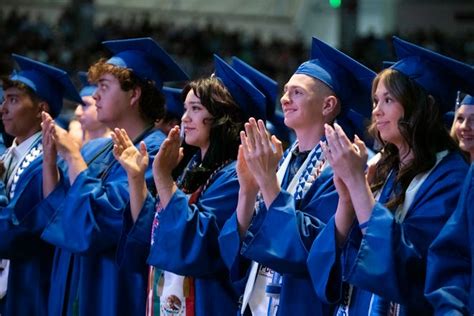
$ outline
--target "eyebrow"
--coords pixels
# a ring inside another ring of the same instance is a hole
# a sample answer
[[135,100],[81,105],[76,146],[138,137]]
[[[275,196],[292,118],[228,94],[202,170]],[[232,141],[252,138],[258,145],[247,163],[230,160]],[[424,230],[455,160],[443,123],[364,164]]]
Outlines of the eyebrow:
[[104,79],[100,79],[99,78],[98,83],[110,82],[110,80],[108,79],[102,78]]
[[[199,105],[202,105],[202,103],[198,101],[191,101],[187,103],[189,105],[197,105],[195,104]],[[184,103],[185,104],[186,106],[186,103]]]
[[[389,91],[387,91],[383,93],[382,96],[384,96],[391,95]],[[374,97],[378,95],[375,93],[374,93],[373,97],[374,95]]]
[[283,88],[283,89],[298,88],[306,90],[305,89],[303,86],[299,85],[292,84],[292,85],[285,84]]
[[11,97],[16,97],[14,96],[18,97],[24,94],[20,92],[10,92],[5,94],[4,93],[4,98]]

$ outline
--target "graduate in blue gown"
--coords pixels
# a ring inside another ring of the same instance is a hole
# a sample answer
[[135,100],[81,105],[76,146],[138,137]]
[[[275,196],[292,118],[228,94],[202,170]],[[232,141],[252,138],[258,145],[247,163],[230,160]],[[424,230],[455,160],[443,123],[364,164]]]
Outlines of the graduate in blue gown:
[[42,144],[41,125],[41,111],[48,111],[53,118],[60,113],[64,97],[76,102],[83,102],[66,72],[55,67],[14,54],[12,54],[20,69],[7,78],[2,79],[5,96],[1,112],[6,132],[15,137],[13,144],[1,158],[4,171],[2,175],[0,199],[0,258],[9,258],[9,264],[1,272],[1,287],[7,291],[3,294],[1,315],[47,315],[47,305],[54,248],[40,239],[41,228],[38,224],[36,208],[43,198],[41,183]]
[[105,137],[110,137],[111,130],[97,119],[97,113],[96,100],[92,97],[98,86],[88,83],[87,72],[82,71],[77,73],[81,83],[81,89],[78,91],[84,104],[77,104],[74,114],[74,118],[68,123],[68,133],[74,137],[76,141],[80,142],[82,145],[86,143],[90,140]]
[[454,120],[452,123],[451,131],[451,135],[458,143],[462,151],[466,153],[470,162],[474,162],[474,98],[470,95],[466,95],[456,108],[454,116]]
[[240,287],[243,295],[240,313],[250,312],[254,315],[321,315],[330,313],[331,307],[321,303],[313,289],[306,266],[307,255],[314,239],[335,211],[338,198],[332,180],[332,171],[325,162],[319,145],[324,133],[323,124],[332,122],[352,109],[365,113],[370,112],[370,82],[376,74],[351,58],[313,37],[312,59],[302,64],[286,84],[281,100],[286,125],[295,131],[297,140],[282,157],[281,143],[275,136],[269,137],[263,121],[249,120],[241,137],[245,158],[239,171],[240,190],[237,211],[227,222],[222,231],[219,240],[221,250],[235,286]]
[[120,134],[114,136],[116,144],[116,156],[127,171],[130,184],[130,213],[125,218],[125,230],[118,254],[121,265],[129,267],[133,261],[138,267],[146,262],[150,265],[147,315],[173,314],[186,315],[235,315],[238,308],[238,297],[229,280],[229,274],[222,260],[218,245],[218,238],[222,225],[235,212],[239,187],[235,168],[239,142],[239,133],[243,128],[243,119],[249,116],[265,117],[265,96],[255,87],[217,56],[215,56],[215,73],[213,77],[192,81],[183,89],[184,107],[182,126],[186,143],[198,147],[198,151],[175,183],[172,177],[172,172],[181,157],[180,148],[179,127],[172,129],[154,161],[153,170],[157,196],[157,200],[145,189],[143,175],[148,159],[143,146],[140,153],[128,143],[128,138]]
[[325,133],[328,143],[324,151],[334,171],[334,181],[340,197],[335,215],[313,243],[308,261],[308,266],[317,295],[328,302],[339,304],[336,315],[428,315],[433,313],[423,295],[428,247],[454,210],[468,166],[455,143],[444,128],[441,117],[455,98],[457,89],[461,87],[469,88],[469,84],[463,76],[474,71],[470,66],[464,64],[394,37],[394,43],[399,61],[389,68],[378,74],[373,83],[372,93],[373,97],[372,129],[383,147],[377,162],[370,166],[366,175],[367,152],[364,143],[357,136],[352,143],[339,126],[331,127],[327,125]]
[[[79,146],[70,140],[67,133],[56,126],[49,116],[43,115],[43,133],[48,141],[43,168],[43,188],[49,193],[41,206],[41,212],[49,218],[42,234],[43,239],[57,247],[51,281],[52,286],[49,301],[50,315],[139,315],[145,313],[146,277],[146,265],[140,271],[125,269],[119,271],[115,261],[116,250],[122,228],[122,215],[129,201],[127,174],[113,156],[113,144],[111,139],[98,139],[88,142],[79,152]],[[89,68],[89,79],[98,86],[93,96],[97,100],[98,119],[110,128],[120,128],[128,132],[135,145],[142,141],[147,144],[149,155],[153,158],[165,137],[163,133],[153,129],[153,122],[164,114],[164,98],[160,90],[164,81],[184,80],[188,77],[163,49],[150,38],[104,41],[105,46],[114,54],[109,60],[102,59]],[[65,168],[56,168],[56,154],[62,157]],[[149,184],[153,183],[151,168],[147,168],[146,177]]]
[[[426,296],[435,309],[435,315],[472,315],[474,311],[474,282],[473,263],[474,229],[473,209],[474,203],[474,164],[471,164],[470,170],[465,180],[463,189],[456,210],[429,249],[426,286],[425,290]],[[458,132],[462,138],[469,129],[469,123],[465,122],[474,119],[467,115],[468,111],[474,109],[474,103],[469,95],[465,97],[460,108],[463,121],[456,120],[458,124],[458,128],[465,131]],[[468,143],[467,139],[460,142],[461,148],[468,152]],[[458,117],[458,111],[455,116]]]

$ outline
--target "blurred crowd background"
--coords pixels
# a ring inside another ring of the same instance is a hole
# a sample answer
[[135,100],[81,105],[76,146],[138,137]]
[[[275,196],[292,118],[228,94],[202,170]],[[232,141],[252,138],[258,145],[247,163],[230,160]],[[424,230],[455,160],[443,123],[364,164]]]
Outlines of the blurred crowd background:
[[[46,19],[42,13],[34,13],[15,9],[4,10],[0,4],[0,69],[1,75],[9,74],[13,67],[10,56],[13,52],[56,65],[71,72],[85,70],[100,57],[106,57],[108,53],[101,47],[101,42],[110,39],[151,36],[175,57],[192,78],[209,75],[212,71],[212,54],[216,53],[225,58],[235,55],[255,66],[281,84],[285,82],[301,62],[308,59],[311,39],[305,38],[300,34],[295,34],[291,41],[277,37],[263,40],[258,36],[221,28],[211,23],[198,27],[194,25],[180,25],[170,22],[151,20],[149,12],[129,16],[126,23],[120,18],[110,17],[94,23],[84,23],[83,17],[77,11],[77,6],[71,4],[63,9],[56,20]],[[438,29],[425,30],[421,29],[400,35],[395,32],[382,35],[378,32],[367,32],[363,35],[354,34],[350,44],[340,48],[375,71],[381,70],[382,61],[394,59],[390,43],[391,35],[399,35],[408,40],[417,43],[474,65],[474,33],[468,30],[459,34],[445,33],[442,29],[442,20]],[[474,22],[474,0],[470,0],[473,8],[471,26]]]

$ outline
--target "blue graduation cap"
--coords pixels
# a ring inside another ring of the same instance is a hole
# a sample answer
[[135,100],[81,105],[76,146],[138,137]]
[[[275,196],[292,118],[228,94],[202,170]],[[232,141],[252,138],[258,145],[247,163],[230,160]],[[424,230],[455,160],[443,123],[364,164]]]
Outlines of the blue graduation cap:
[[366,118],[370,118],[372,110],[371,99],[371,88],[372,82],[376,75],[376,73],[350,57],[313,36],[312,43],[311,60],[307,61],[300,65],[294,74],[305,74],[321,81],[331,88],[341,101],[342,105],[343,111],[351,108],[361,114]]
[[382,68],[385,69],[389,68],[395,64],[397,62],[391,61],[382,61]]
[[246,78],[266,96],[266,109],[267,127],[271,134],[276,135],[279,139],[287,142],[291,142],[291,131],[284,123],[284,117],[282,113],[275,110],[278,93],[278,86],[277,82],[240,59],[234,56],[232,60],[231,66],[238,72]]
[[273,116],[275,109],[278,92],[278,86],[277,82],[256,69],[243,61],[237,57],[232,57],[231,66],[239,73],[246,78],[265,95],[266,99],[266,112],[267,118]]
[[115,55],[106,62],[119,67],[131,69],[141,80],[153,80],[156,86],[160,91],[164,82],[189,80],[188,76],[164,49],[163,49],[151,38],[139,38],[104,41],[103,44]]
[[14,71],[9,78],[10,81],[18,81],[23,83],[32,89],[39,97],[47,102],[50,108],[50,113],[54,118],[60,113],[63,103],[63,97],[77,103],[83,103],[81,98],[78,93],[68,75],[64,70],[39,62],[26,57],[15,54],[11,54],[21,70],[17,71]]
[[78,76],[80,80],[82,87],[80,91],[79,90],[79,95],[82,97],[88,96],[92,96],[95,92],[97,88],[97,85],[90,84],[88,80],[88,76],[87,72],[80,71],[82,72],[78,72]]
[[215,76],[218,77],[229,91],[236,103],[240,106],[247,117],[254,117],[257,119],[261,119],[266,120],[266,100],[265,95],[260,92],[250,81],[240,74],[230,66],[222,59],[214,53],[215,71]]
[[453,109],[452,101],[456,99],[457,90],[461,90],[470,94],[474,94],[474,68],[469,65],[448,57],[416,45],[394,36],[393,42],[398,60],[391,68],[397,70],[410,78],[424,88],[426,92],[434,96],[440,105],[442,114]]
[[166,102],[165,101],[166,106],[166,110],[170,115],[179,119],[183,116],[184,112],[184,107],[182,99],[182,89],[173,88],[164,86],[162,91],[165,96]]
[[470,95],[466,95],[462,101],[461,104],[462,105],[474,106],[474,98]]

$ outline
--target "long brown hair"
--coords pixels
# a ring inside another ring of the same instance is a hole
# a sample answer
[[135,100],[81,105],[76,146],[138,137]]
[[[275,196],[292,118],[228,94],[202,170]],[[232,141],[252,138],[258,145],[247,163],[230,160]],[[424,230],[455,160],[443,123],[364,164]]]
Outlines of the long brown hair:
[[211,125],[210,134],[210,144],[200,166],[187,173],[182,184],[187,191],[192,192],[207,181],[207,179],[211,173],[227,161],[236,159],[240,140],[239,133],[243,128],[243,113],[241,109],[235,102],[226,87],[215,77],[209,77],[192,81],[183,89],[182,98],[184,99],[191,89],[200,100],[202,105],[208,110],[212,117],[209,121]]
[[379,190],[383,185],[391,170],[398,171],[396,182],[400,189],[395,196],[386,204],[388,208],[394,210],[404,202],[406,190],[415,176],[431,169],[436,164],[436,154],[443,150],[459,150],[458,146],[450,136],[442,121],[441,113],[435,99],[413,80],[398,71],[391,69],[385,69],[377,75],[373,82],[372,89],[373,97],[379,83],[383,82],[389,93],[404,107],[404,116],[398,121],[398,128],[404,140],[413,154],[413,159],[406,164],[401,166],[398,148],[393,144],[385,142],[380,136],[373,121],[368,131],[382,144],[381,157],[377,164],[374,179],[371,186],[372,191]]

